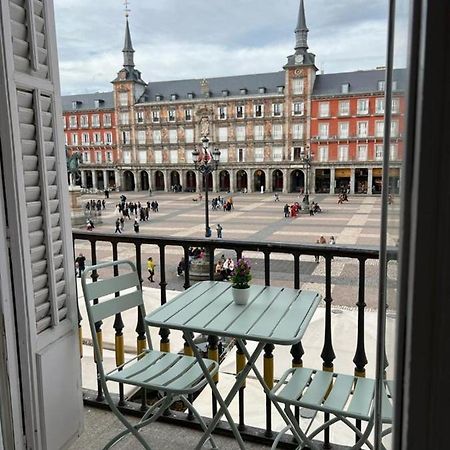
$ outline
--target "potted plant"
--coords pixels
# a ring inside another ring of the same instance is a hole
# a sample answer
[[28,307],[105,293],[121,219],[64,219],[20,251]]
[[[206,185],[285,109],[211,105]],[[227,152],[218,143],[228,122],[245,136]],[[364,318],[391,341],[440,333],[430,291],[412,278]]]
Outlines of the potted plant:
[[246,304],[248,300],[250,292],[250,287],[249,283],[252,278],[250,262],[243,258],[238,260],[233,269],[230,276],[232,284],[233,299],[236,304]]

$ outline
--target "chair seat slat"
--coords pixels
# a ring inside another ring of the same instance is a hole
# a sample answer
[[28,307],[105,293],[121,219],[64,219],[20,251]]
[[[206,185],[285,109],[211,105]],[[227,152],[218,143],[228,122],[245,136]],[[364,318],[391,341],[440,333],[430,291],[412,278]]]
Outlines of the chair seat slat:
[[286,386],[281,390],[277,396],[281,401],[285,401],[287,403],[291,403],[297,401],[301,396],[305,388],[311,377],[313,370],[304,368],[297,368],[293,373]]
[[338,374],[334,382],[332,391],[329,394],[325,401],[323,406],[328,410],[342,411],[350,395],[351,395],[354,381],[354,377],[353,376]]
[[333,378],[333,372],[317,371],[314,376],[312,381],[301,399],[301,403],[308,406],[321,406],[328,391],[329,391]]
[[346,413],[347,416],[352,417],[356,419],[369,420],[370,412],[373,401],[375,384],[375,380],[357,377],[355,376],[356,384],[353,395],[347,410]]
[[[176,390],[180,390],[193,387],[200,382],[203,377],[204,380],[204,375],[199,365],[195,364],[187,371],[176,379],[170,382],[170,388]],[[204,361],[209,370],[211,371],[218,365],[215,363],[211,360],[204,359]]]

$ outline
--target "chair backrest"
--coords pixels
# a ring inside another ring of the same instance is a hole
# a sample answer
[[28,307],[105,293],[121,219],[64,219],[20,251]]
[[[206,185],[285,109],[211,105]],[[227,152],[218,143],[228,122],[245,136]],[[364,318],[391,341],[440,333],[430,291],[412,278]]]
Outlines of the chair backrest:
[[[101,360],[100,348],[96,331],[96,323],[122,312],[138,307],[143,320],[146,314],[144,305],[141,285],[136,267],[131,261],[123,260],[103,263],[92,266],[86,267],[81,279],[85,303],[93,341],[95,356],[97,361]],[[111,271],[112,275],[105,278],[100,278],[95,282],[88,283],[87,279],[91,276],[94,271],[96,273],[101,270],[105,272]],[[148,347],[151,349],[152,345],[148,328],[144,323]]]

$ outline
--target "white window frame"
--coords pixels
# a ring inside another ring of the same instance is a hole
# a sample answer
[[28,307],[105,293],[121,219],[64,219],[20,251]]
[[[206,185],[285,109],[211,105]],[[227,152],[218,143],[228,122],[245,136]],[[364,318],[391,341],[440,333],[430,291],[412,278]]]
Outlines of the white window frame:
[[264,138],[264,126],[259,124],[255,125],[254,126],[254,140],[263,140]]
[[239,162],[245,162],[246,160],[246,149],[242,147],[238,147],[236,151],[237,151],[236,158],[238,163]]
[[369,99],[365,98],[363,98],[357,100],[357,115],[365,115],[369,114]]
[[238,125],[240,126],[236,126],[235,130],[236,136],[236,141],[245,141],[246,137],[246,127],[243,125]]
[[194,141],[194,129],[192,128],[187,128],[189,129],[185,129],[185,142],[188,143],[193,143]]
[[219,127],[218,130],[218,141],[221,142],[227,142],[228,140],[228,127]]
[[294,102],[292,106],[292,115],[297,116],[303,116],[304,114],[305,109],[304,106],[304,102]]
[[296,140],[300,140],[304,138],[304,124],[302,123],[293,123],[292,126],[292,139]]
[[389,156],[390,160],[390,161],[394,161],[398,160],[398,145],[396,144],[390,144]]
[[124,130],[121,133],[121,143],[125,145],[130,145],[131,143],[130,131]]
[[161,144],[162,140],[162,135],[161,130],[157,129],[158,130],[153,130],[153,143],[156,144]]
[[382,97],[377,97],[375,100],[375,113],[378,114],[384,114],[385,108],[385,99]]
[[283,103],[273,103],[272,106],[272,116],[275,117],[279,117],[283,116]]
[[100,151],[96,151],[95,154],[96,159],[96,163],[102,163],[102,152]]
[[122,152],[123,158],[123,163],[126,164],[131,164],[131,152],[130,150],[126,150]]
[[219,106],[218,109],[218,116],[219,120],[226,120],[227,118],[227,106]]
[[272,159],[274,162],[277,161],[283,161],[283,147],[281,146],[273,146],[272,149]]
[[129,113],[127,112],[121,112],[120,111],[119,116],[120,125],[129,125]]
[[157,164],[162,164],[163,162],[163,157],[162,150],[155,150],[154,153],[154,162]]
[[77,128],[77,116],[75,115],[71,115],[73,116],[69,116],[69,128],[74,129],[72,128]]
[[245,105],[237,105],[236,108],[236,118],[245,118]]
[[81,115],[80,118],[80,128],[89,128],[89,120],[88,115]]
[[98,114],[94,114],[91,116],[92,126],[94,128],[99,128],[100,126],[100,115]]
[[112,155],[112,151],[106,151],[106,162],[108,163],[112,163],[113,161]]
[[358,121],[357,124],[357,137],[362,138],[367,138],[369,134],[368,129],[368,121]]
[[226,148],[223,148],[219,149],[220,153],[220,157],[219,161],[222,163],[227,163],[228,161],[228,149]]
[[383,144],[375,144],[375,148],[374,159],[378,161],[382,161],[383,160],[384,146]]
[[384,137],[384,121],[382,120],[379,120],[375,121],[375,137],[380,137],[380,138]]
[[146,143],[146,131],[144,130],[138,130],[137,133],[137,143],[140,145],[145,145]]
[[189,122],[192,121],[192,109],[190,108],[188,108],[184,110],[185,120],[185,121]]
[[264,117],[264,104],[260,103],[254,105],[254,117]]
[[338,160],[339,162],[343,162],[348,161],[349,157],[349,146],[347,145],[339,145],[338,148]]
[[342,100],[340,101],[339,102],[339,116],[349,116],[350,114],[350,101],[348,100]]
[[152,110],[152,122],[155,123],[159,123],[160,121],[160,111],[158,110]]
[[83,133],[82,132],[82,136],[81,145],[88,145],[90,144],[90,140],[89,133],[85,133],[87,132]]
[[101,135],[101,133],[100,132],[96,132],[94,133],[93,134],[93,139],[94,145],[98,145],[102,144]]
[[177,164],[178,162],[178,150],[170,150],[169,153],[169,162],[172,164]]
[[111,127],[112,125],[112,118],[110,113],[108,113],[103,115],[103,126],[106,127]]
[[83,163],[90,163],[90,152],[86,151],[84,152],[83,153]]
[[304,93],[304,78],[293,78],[292,83],[292,95],[303,95]]
[[169,109],[168,112],[168,121],[171,122],[175,122],[176,120],[176,110],[174,109]]
[[145,111],[136,111],[136,122],[139,124],[143,124],[145,119],[144,112]]
[[318,131],[319,133],[319,137],[322,139],[327,139],[329,136],[329,123],[327,122],[321,122],[323,123],[319,123],[319,127]]
[[170,144],[174,144],[178,143],[178,133],[177,129],[169,129],[169,142]]
[[328,102],[319,102],[319,117],[325,118],[330,116],[330,103]]
[[147,163],[147,150],[139,150],[138,153],[139,163],[143,164]]
[[72,145],[78,145],[78,134],[76,133],[72,133],[71,139]]
[[343,122],[339,122],[338,125],[338,137],[341,139],[345,139],[349,138],[349,135],[350,123],[347,121]]
[[104,135],[104,141],[106,145],[112,145],[113,142],[112,137],[112,133],[110,132],[105,132]]
[[395,138],[399,137],[399,121],[397,120],[392,120],[391,123],[391,137],[394,138]]
[[319,161],[322,162],[327,162],[329,157],[329,150],[328,146],[319,146],[318,149],[318,153]]
[[359,161],[367,161],[368,159],[368,145],[366,144],[358,144],[357,147],[357,152],[356,159]]
[[392,113],[394,114],[398,114],[400,111],[400,99],[398,98],[393,98],[392,101]]
[[118,94],[118,98],[119,106],[128,106],[128,92],[119,92]]
[[[272,138],[275,140],[279,140],[283,139],[283,125],[281,124],[272,124]],[[279,129],[279,133],[278,131]]]
[[264,147],[255,147],[254,152],[254,161],[257,162],[264,162]]

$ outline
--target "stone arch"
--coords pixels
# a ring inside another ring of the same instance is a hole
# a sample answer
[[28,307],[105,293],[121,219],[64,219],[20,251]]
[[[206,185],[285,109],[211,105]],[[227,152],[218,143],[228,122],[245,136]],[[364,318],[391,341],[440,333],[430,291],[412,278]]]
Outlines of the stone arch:
[[244,170],[239,170],[236,174],[236,187],[237,191],[248,190],[248,179],[247,172]]
[[228,192],[231,190],[230,181],[230,173],[226,170],[222,170],[219,174],[219,191],[223,191]]
[[164,174],[162,171],[158,170],[157,170],[154,175],[154,190],[157,191],[164,191],[165,188],[164,183]]
[[186,173],[186,177],[184,190],[190,192],[195,192],[197,188],[196,175],[194,171],[189,169]]
[[149,189],[149,177],[147,172],[145,171],[141,171],[139,177],[140,175],[141,186],[141,190],[146,191],[150,190]]
[[178,190],[179,186],[181,186],[181,178],[179,172],[175,170],[174,170],[170,172],[170,188]]
[[283,172],[279,169],[275,169],[272,173],[272,190],[275,192],[281,192],[283,191],[284,183]]
[[126,191],[134,191],[135,189],[135,180],[134,175],[131,171],[127,170],[125,170],[123,174],[123,190]]
[[296,169],[291,172],[290,177],[290,192],[295,192],[304,193],[305,187],[305,175],[303,171],[299,169]]
[[253,188],[254,192],[260,192],[262,188],[263,193],[266,189],[266,175],[264,170],[260,169],[256,169],[254,172],[253,181]]

